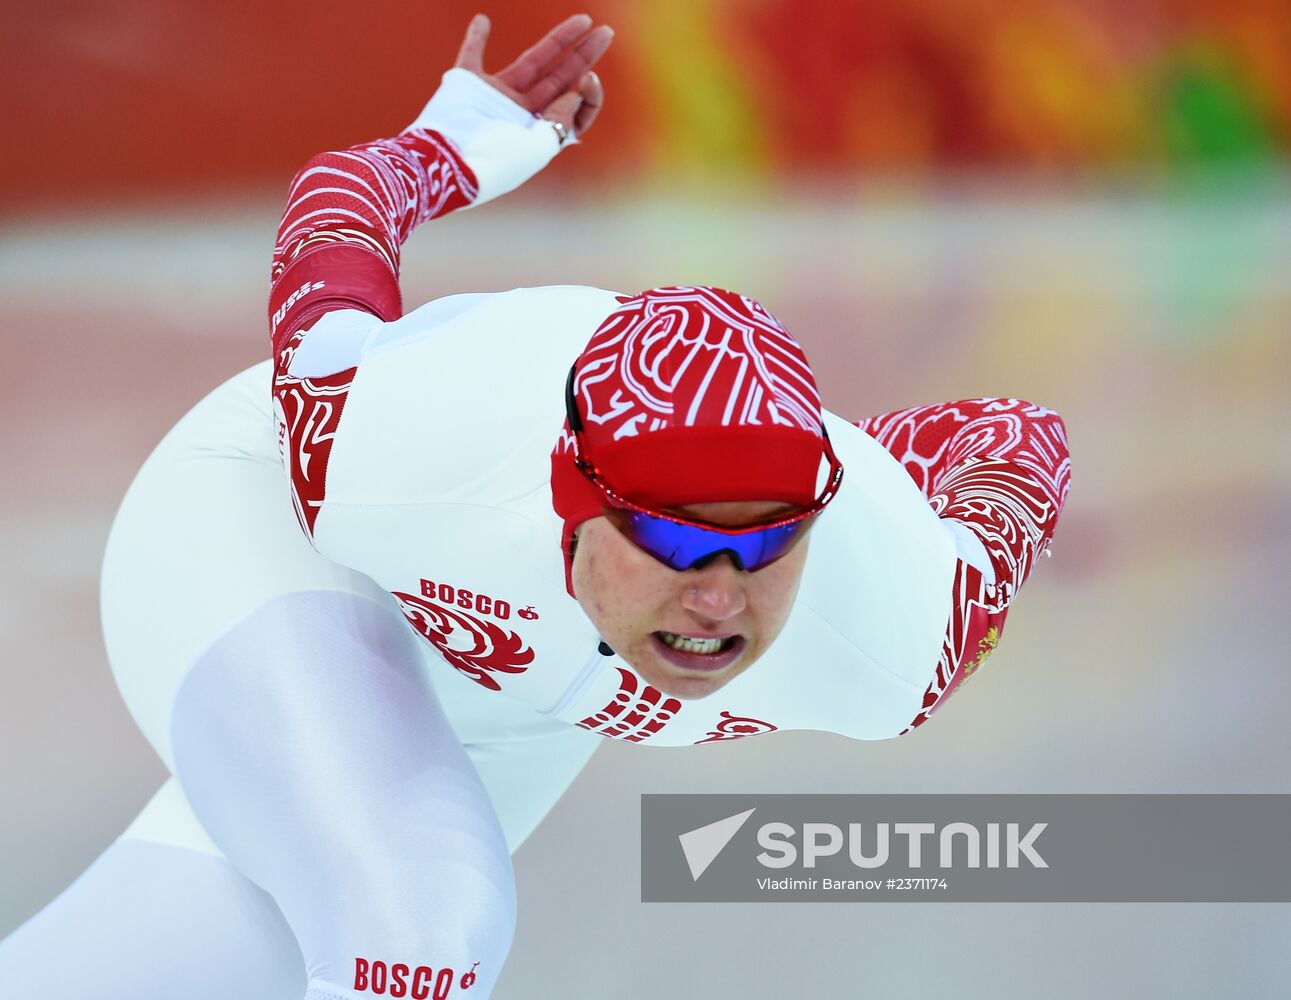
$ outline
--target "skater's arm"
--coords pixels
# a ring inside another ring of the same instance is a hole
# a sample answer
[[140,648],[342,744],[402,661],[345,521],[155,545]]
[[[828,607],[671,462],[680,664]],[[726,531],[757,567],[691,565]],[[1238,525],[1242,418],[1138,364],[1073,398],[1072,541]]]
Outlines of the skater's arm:
[[273,257],[269,314],[274,353],[277,357],[291,336],[328,311],[346,308],[365,310],[389,322],[403,313],[398,280],[401,246],[417,224],[471,203],[478,193],[475,175],[451,143],[439,132],[417,129],[397,136],[311,157],[292,182]]
[[604,99],[600,80],[589,70],[610,44],[613,32],[581,14],[560,23],[498,75],[483,73],[483,54],[490,23],[480,15],[471,22],[455,64],[416,121],[397,136],[313,157],[293,180],[274,255],[269,313],[274,360],[273,392],[280,449],[298,519],[311,542],[325,496],[330,456],[358,365],[384,323],[399,318],[402,311],[398,281],[401,245],[419,223],[459,208],[475,206],[514,189],[542,168],[561,149],[556,122],[569,138],[591,126]]
[[518,186],[543,167],[560,149],[559,131],[550,122],[559,122],[570,137],[589,128],[603,100],[600,80],[589,70],[609,45],[613,34],[604,26],[592,30],[590,18],[582,15],[565,20],[496,76],[484,73],[483,58],[489,20],[478,15],[469,26],[455,65],[422,113],[399,135],[312,157],[293,180],[276,242],[272,267],[269,315],[273,353],[277,359],[292,336],[328,311],[347,308],[363,310],[388,321],[402,314],[398,280],[401,246],[417,225],[458,208],[481,204]]
[[954,530],[961,556],[955,568],[951,613],[940,659],[919,713],[909,728],[920,725],[972,673],[998,643],[1009,604],[1028,577],[1039,554],[1049,547],[1069,489],[1070,465],[1065,426],[1055,411],[1016,399],[984,398],[911,408],[857,421],[857,425],[886,447],[902,463],[937,512]]

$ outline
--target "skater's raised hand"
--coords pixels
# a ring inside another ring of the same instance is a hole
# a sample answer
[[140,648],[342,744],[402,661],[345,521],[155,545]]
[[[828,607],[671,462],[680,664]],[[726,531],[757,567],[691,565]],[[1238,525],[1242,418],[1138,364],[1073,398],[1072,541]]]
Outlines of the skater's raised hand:
[[592,68],[613,41],[613,30],[605,25],[593,27],[592,18],[585,14],[574,15],[557,25],[504,69],[494,75],[485,72],[483,64],[485,47],[491,26],[487,15],[477,14],[469,24],[454,66],[470,71],[528,110],[548,120],[558,122],[575,135],[585,133],[595,119],[603,102],[603,89],[599,78]]

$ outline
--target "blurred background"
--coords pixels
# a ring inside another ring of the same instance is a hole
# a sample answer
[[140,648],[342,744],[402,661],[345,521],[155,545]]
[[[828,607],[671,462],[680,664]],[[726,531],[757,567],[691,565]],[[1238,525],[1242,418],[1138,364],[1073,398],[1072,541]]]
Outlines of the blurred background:
[[[641,792],[1291,792],[1284,627],[1291,549],[1291,451],[1286,444],[1291,353],[1291,7],[1283,0],[866,0],[593,0],[583,8],[618,31],[600,70],[608,100],[594,131],[521,192],[419,230],[405,252],[404,293],[409,306],[446,293],[577,282],[628,291],[695,281],[754,294],[804,342],[830,409],[854,418],[908,405],[982,395],[1017,395],[1059,410],[1070,432],[1074,485],[1052,550],[1016,603],[1000,650],[933,723],[897,740],[868,744],[819,733],[789,733],[683,751],[607,743],[516,858],[521,923],[497,998],[583,996],[703,998],[855,995],[1281,997],[1291,993],[1287,905],[644,905],[639,902],[638,797]],[[287,181],[309,154],[396,132],[413,118],[451,62],[474,3],[120,2],[5,3],[0,69],[6,155],[0,159],[0,328],[8,374],[2,395],[0,628],[0,937],[52,900],[120,833],[165,776],[115,691],[98,632],[96,577],[111,517],[137,467],[173,422],[222,380],[265,357],[268,262]],[[496,70],[573,8],[493,0],[488,66]]]

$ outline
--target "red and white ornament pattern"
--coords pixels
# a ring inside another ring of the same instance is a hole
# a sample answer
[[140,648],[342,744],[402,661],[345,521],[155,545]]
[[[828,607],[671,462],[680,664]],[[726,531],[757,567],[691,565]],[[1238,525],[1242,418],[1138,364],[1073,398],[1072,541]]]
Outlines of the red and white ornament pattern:
[[[667,426],[716,425],[783,425],[816,431],[819,427],[820,400],[809,365],[791,334],[755,300],[717,288],[678,286],[654,289],[623,300],[587,343],[575,380],[575,393],[586,424],[605,426],[615,440]],[[674,412],[672,402],[679,383],[690,382],[690,387],[679,395],[689,401],[685,412]]]
[[[451,142],[435,131],[412,130],[392,139],[384,139],[313,157],[293,179],[278,233],[271,270],[270,317],[277,313],[300,283],[289,276],[294,267],[315,254],[337,246],[364,251],[380,262],[383,278],[375,288],[369,278],[358,288],[346,287],[345,267],[326,273],[325,298],[340,298],[332,307],[366,308],[380,315],[399,302],[398,279],[401,246],[418,224],[471,203],[478,193],[475,177]],[[316,316],[312,297],[301,297],[271,331],[276,353],[303,321]],[[318,262],[311,262],[310,275],[319,274]]]
[[778,728],[770,723],[750,717],[735,715],[723,709],[720,713],[720,721],[710,730],[705,738],[695,741],[694,745],[730,740],[774,731]]
[[340,418],[356,369],[352,368],[324,378],[295,378],[286,374],[292,356],[304,333],[298,330],[291,338],[281,353],[273,384],[274,406],[280,458],[289,478],[294,509],[301,526],[312,545],[315,523],[324,499],[327,467]]
[[980,571],[960,560],[954,577],[952,610],[940,658],[919,713],[903,733],[923,723],[980,664],[999,642],[1008,606],[1053,536],[1070,484],[1070,464],[1065,427],[1059,415],[1047,408],[1016,399],[981,398],[900,410],[856,422],[858,426],[886,447],[905,467],[940,517],[952,518],[967,526],[983,543],[995,573],[995,584],[989,586]]
[[656,734],[681,710],[681,703],[677,698],[665,695],[659,690],[639,679],[632,671],[619,667],[620,688],[610,703],[600,710],[576,723],[581,728],[596,732],[604,736],[631,742],[641,742]]
[[475,682],[492,691],[501,691],[502,687],[496,675],[513,675],[525,672],[534,659],[534,651],[519,634],[495,623],[416,595],[394,592],[393,596],[399,601],[405,616],[417,632],[430,642],[451,666]]

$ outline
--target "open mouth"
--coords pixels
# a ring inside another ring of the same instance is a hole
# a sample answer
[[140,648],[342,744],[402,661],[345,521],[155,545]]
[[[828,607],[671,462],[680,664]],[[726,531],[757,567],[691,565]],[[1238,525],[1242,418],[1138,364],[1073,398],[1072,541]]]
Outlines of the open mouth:
[[681,669],[711,672],[722,669],[736,660],[741,654],[745,645],[745,639],[739,635],[720,637],[699,637],[682,635],[660,630],[652,633],[652,640],[661,657]]

